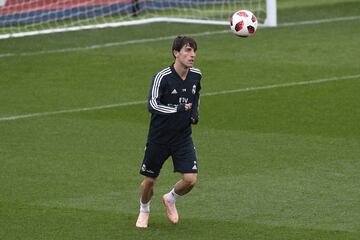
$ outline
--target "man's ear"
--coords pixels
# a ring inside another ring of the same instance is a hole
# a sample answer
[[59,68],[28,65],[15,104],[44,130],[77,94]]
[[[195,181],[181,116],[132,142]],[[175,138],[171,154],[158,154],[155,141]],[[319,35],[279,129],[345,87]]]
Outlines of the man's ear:
[[175,58],[176,58],[179,53],[179,51],[175,50],[173,50],[173,54]]

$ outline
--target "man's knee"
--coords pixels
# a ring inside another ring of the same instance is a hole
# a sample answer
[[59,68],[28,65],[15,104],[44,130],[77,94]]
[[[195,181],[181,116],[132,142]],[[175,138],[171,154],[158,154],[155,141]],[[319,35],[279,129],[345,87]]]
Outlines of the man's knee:
[[152,187],[154,186],[156,182],[156,178],[149,177],[145,177],[141,184],[142,187],[148,187],[146,188]]
[[190,173],[192,174],[183,174],[183,177],[182,178],[186,185],[190,187],[192,187],[196,184],[197,180],[197,174]]

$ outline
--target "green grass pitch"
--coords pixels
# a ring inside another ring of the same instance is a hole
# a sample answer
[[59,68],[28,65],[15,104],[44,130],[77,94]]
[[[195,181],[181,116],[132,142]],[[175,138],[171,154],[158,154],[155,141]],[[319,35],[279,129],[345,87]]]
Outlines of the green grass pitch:
[[[360,1],[320,0],[302,1],[278,0],[279,28],[260,28],[253,38],[240,39],[227,32],[225,26],[174,24],[158,24],[0,40],[0,239],[125,239],[314,239],[360,239],[360,93],[360,46],[359,41],[360,19]],[[190,194],[177,202],[181,222],[175,227],[168,223],[161,202],[161,197],[180,176],[173,173],[171,161],[166,162],[157,184],[151,210],[150,227],[146,230],[135,229],[139,198],[138,187],[142,179],[138,172],[148,129],[149,117],[145,103],[152,75],[172,62],[171,39],[104,47],[104,44],[184,34],[194,34],[199,46],[196,64],[203,74],[200,124],[192,129],[199,159],[200,172],[197,186]],[[328,19],[323,23],[298,24],[286,27],[284,23]],[[123,103],[122,106],[105,108],[100,106]],[[196,34],[215,31],[220,33],[207,35]],[[65,114],[57,111],[79,109]],[[85,46],[100,46],[90,50]],[[355,17],[345,21],[342,17]],[[7,118],[28,115],[23,118]],[[57,52],[53,49],[68,49]]]

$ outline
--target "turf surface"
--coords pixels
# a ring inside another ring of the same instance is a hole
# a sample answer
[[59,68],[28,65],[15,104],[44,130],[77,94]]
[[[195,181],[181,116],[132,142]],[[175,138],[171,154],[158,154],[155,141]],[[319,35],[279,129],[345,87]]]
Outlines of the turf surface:
[[[152,205],[151,224],[148,230],[137,230],[134,225],[138,209],[138,186],[141,180],[138,170],[142,157],[150,117],[144,103],[129,105],[133,101],[146,101],[151,75],[173,61],[170,52],[171,40],[166,40],[86,49],[82,47],[140,39],[225,30],[222,26],[201,26],[181,24],[162,24],[79,32],[0,41],[0,103],[0,239],[309,239],[360,239],[360,185],[359,180],[360,162],[360,112],[359,108],[360,72],[359,18],[352,20],[261,29],[250,39],[239,39],[227,32],[196,37],[199,47],[196,65],[203,73],[200,125],[194,127],[194,139],[198,152],[200,171],[198,184],[192,193],[178,201],[181,223],[172,227],[167,221],[161,202],[161,195],[170,189],[179,176],[172,173],[171,161],[167,162],[159,179]],[[279,23],[360,16],[360,1],[302,1],[296,4],[279,0]],[[31,114],[109,105],[118,103],[126,105],[115,107],[36,116]],[[77,48],[81,49],[54,53],[54,49]],[[26,115],[31,117],[9,120],[4,117]]]

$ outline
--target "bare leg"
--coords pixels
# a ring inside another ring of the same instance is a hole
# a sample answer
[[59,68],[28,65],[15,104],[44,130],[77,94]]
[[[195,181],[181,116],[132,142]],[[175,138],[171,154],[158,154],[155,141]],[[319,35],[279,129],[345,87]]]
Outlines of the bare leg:
[[181,196],[186,194],[191,191],[195,184],[197,180],[197,173],[184,173],[186,174],[182,174],[182,179],[177,182],[174,187],[175,193]]
[[156,182],[156,178],[145,177],[140,186],[140,209],[138,218],[136,223],[136,227],[141,228],[147,228],[148,226],[149,217],[150,211],[150,201],[154,193],[154,186]]
[[140,198],[142,203],[148,203],[151,199],[154,193],[154,186],[156,182],[156,179],[154,178],[149,177],[145,177],[140,186]]
[[176,207],[175,202],[177,197],[184,195],[191,191],[195,184],[197,180],[197,174],[195,173],[185,173],[187,174],[182,174],[182,179],[177,182],[172,190],[168,193],[164,195],[163,196],[163,203],[166,209],[168,218],[171,223],[176,224],[177,224],[179,220],[179,216]]

